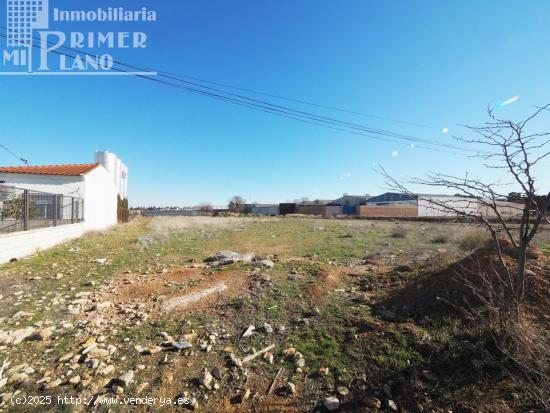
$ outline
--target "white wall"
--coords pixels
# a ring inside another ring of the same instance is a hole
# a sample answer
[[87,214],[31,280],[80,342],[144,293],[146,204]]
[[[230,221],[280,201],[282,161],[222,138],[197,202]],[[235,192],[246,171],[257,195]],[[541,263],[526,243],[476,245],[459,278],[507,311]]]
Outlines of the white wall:
[[84,218],[87,230],[101,230],[117,223],[117,197],[118,189],[115,184],[112,175],[102,166],[100,165],[88,173],[82,176],[67,176],[27,174],[0,173],[0,181],[5,181],[6,185],[14,186],[19,188],[77,197],[84,199]]
[[478,203],[475,199],[471,199],[460,197],[454,197],[450,196],[446,197],[433,197],[425,198],[418,198],[418,217],[452,217],[460,215],[445,208],[445,206],[462,211],[466,214],[476,215],[478,211]]
[[0,181],[5,181],[5,185],[13,186],[25,189],[56,194],[60,194],[75,197],[84,198],[85,193],[84,188],[84,176],[61,176],[47,175],[29,174],[7,173],[0,173]]
[[85,194],[84,217],[87,229],[94,230],[101,230],[117,223],[117,193],[118,189],[115,185],[112,175],[101,165],[96,168],[84,176],[85,184]]
[[66,225],[39,229],[27,231],[23,231],[6,234],[0,234],[0,264],[8,262],[14,258],[18,259],[34,253],[38,250],[50,248],[60,243],[79,237],[88,230],[83,222],[78,224]]

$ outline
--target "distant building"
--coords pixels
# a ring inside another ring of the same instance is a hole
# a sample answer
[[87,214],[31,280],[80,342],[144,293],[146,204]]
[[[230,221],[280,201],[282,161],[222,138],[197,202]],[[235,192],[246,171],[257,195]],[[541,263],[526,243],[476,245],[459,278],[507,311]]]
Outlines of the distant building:
[[372,206],[397,205],[408,204],[416,205],[418,199],[417,195],[400,193],[387,192],[387,193],[382,194],[374,197],[370,197],[367,201],[367,205]]
[[366,205],[368,200],[374,197],[367,195],[352,195],[344,194],[343,196],[330,202],[330,205],[335,205],[344,207],[345,206],[355,206]]
[[280,203],[279,206],[279,211],[280,215],[282,215],[295,214],[296,212],[297,204],[295,203]]
[[[31,166],[0,167],[0,179],[2,185],[68,197],[81,198],[84,202],[84,219],[85,227],[89,230],[101,230],[117,223],[118,198],[127,199],[127,187],[128,168],[112,153],[105,151],[96,153],[95,163],[87,164],[75,164]],[[41,197],[35,193],[36,213],[47,217],[53,214],[53,198]]]
[[126,214],[127,197],[128,169],[114,154],[106,151],[96,153],[95,163],[33,166],[0,166],[0,263],[23,257],[35,252],[78,237],[90,230],[103,230],[118,222],[119,217]]
[[249,207],[249,213],[257,215],[275,216],[280,214],[279,204],[251,204]]
[[[491,218],[496,216],[495,211],[476,199],[463,196],[442,195],[434,194],[410,194],[389,192],[369,199],[366,205],[357,207],[357,215],[363,216],[380,217],[448,217],[473,216],[482,215]],[[498,211],[503,217],[508,218],[518,215],[522,207],[521,204],[502,201],[495,201],[497,206]]]
[[332,200],[315,200],[313,201],[306,201],[298,203],[296,207],[296,213],[299,214],[309,215],[330,216],[342,215],[342,207],[337,205],[331,205]]

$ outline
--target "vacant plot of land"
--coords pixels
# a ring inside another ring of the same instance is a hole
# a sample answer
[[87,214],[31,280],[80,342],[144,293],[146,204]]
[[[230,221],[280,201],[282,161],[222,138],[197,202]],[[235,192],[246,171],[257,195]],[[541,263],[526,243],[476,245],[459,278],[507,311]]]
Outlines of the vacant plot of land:
[[[467,339],[461,320],[450,312],[427,314],[410,318],[385,305],[416,282],[444,271],[467,254],[462,236],[472,229],[467,224],[408,223],[356,220],[277,218],[192,218],[141,219],[104,233],[92,234],[25,260],[0,267],[0,367],[6,361],[0,377],[1,411],[79,411],[93,408],[102,411],[179,411],[184,408],[213,412],[228,411],[323,412],[337,406],[342,411],[442,411],[484,412],[537,410],[536,402],[503,376],[485,374],[492,366],[483,366],[483,358],[474,345],[461,345]],[[537,241],[544,252],[534,270],[547,273],[550,241],[542,236]],[[57,396],[78,396],[91,405],[59,404]],[[22,398],[32,396],[55,396],[39,405]],[[156,402],[130,401],[126,397],[157,397]],[[178,396],[188,404],[175,406]]]

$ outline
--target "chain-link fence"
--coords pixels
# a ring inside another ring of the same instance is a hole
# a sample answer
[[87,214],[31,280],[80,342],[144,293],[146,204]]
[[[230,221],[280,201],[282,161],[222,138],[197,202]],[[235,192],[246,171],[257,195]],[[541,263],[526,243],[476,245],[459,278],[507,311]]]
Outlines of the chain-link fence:
[[0,185],[0,233],[12,232],[77,223],[83,221],[84,217],[84,201],[79,198],[64,195],[47,193],[22,189],[4,185]]

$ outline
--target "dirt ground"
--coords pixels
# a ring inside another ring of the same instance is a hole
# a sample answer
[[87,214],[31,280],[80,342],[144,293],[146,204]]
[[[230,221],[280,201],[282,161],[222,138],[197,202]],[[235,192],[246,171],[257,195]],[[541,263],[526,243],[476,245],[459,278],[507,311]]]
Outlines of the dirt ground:
[[[531,394],[492,365],[486,365],[477,338],[469,334],[466,322],[457,314],[429,307],[429,301],[438,299],[417,293],[430,277],[440,280],[473,252],[460,249],[460,234],[471,229],[467,224],[297,218],[193,217],[139,219],[104,233],[91,234],[29,258],[0,267],[0,365],[6,360],[0,379],[0,411],[179,411],[183,408],[208,412],[307,412],[314,411],[369,412],[481,412],[544,411]],[[542,278],[548,277],[550,244],[545,234],[537,240],[539,255],[530,268]],[[221,250],[254,255],[221,264],[204,261]],[[87,402],[61,403],[57,396],[79,397]],[[174,405],[180,399],[188,404]]]

